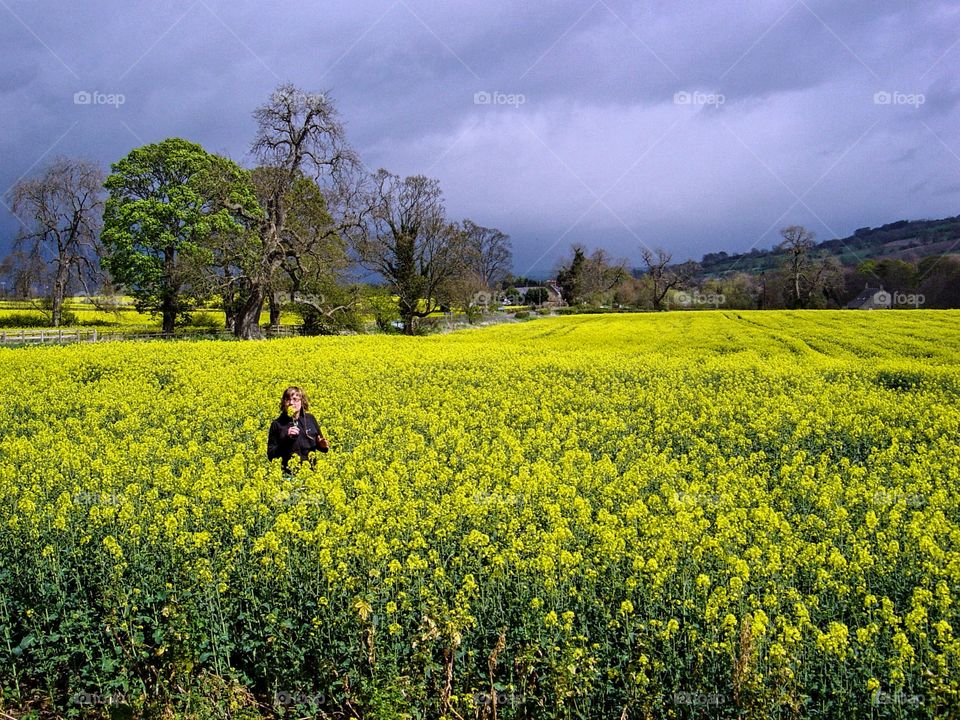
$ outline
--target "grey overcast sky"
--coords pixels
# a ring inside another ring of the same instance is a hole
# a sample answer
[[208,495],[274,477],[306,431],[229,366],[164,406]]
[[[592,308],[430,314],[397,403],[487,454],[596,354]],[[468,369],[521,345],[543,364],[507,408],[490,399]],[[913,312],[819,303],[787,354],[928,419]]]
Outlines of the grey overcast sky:
[[[370,0],[339,3],[166,0],[144,3],[0,0],[0,194],[57,155],[90,157],[107,167],[135,147],[178,135],[248,165],[254,111],[281,81],[331,94],[353,144],[368,167],[439,178],[450,217],[499,228],[513,237],[515,273],[547,276],[575,242],[600,247],[637,265],[641,246],[666,248],[679,260],[773,245],[782,226],[802,223],[824,240],[896,220],[960,215],[960,3],[928,0],[672,0],[547,0],[542,2]],[[8,209],[0,206],[0,238],[9,240],[18,228]]]

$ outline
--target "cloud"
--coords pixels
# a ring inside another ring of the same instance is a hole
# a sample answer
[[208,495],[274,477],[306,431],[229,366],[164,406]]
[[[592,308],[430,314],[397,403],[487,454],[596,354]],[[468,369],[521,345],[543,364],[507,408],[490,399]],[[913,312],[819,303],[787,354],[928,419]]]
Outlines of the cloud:
[[[245,163],[254,128],[251,113],[281,80],[332,93],[352,141],[369,167],[440,178],[450,215],[496,226],[513,235],[517,262],[548,269],[575,241],[636,257],[641,242],[667,247],[682,257],[773,243],[779,223],[809,222],[823,239],[898,218],[956,214],[960,88],[951,71],[960,52],[955,32],[960,13],[952,3],[934,2],[790,0],[717,3],[558,0],[540,4],[489,2],[428,3],[424,0],[364,0],[344,6],[320,6],[292,0],[271,5],[220,0],[170,0],[151,6],[120,6],[100,0],[52,13],[34,2],[11,0],[0,28],[0,191],[54,153],[87,155],[107,166],[140,144],[180,135]],[[124,104],[74,104],[77,91],[124,95]],[[0,238],[12,230],[0,220]]]

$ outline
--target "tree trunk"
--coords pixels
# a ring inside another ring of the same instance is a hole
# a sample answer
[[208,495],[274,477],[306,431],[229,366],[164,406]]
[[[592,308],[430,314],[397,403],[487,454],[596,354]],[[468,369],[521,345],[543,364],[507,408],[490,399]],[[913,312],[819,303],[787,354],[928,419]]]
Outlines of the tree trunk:
[[62,287],[58,281],[54,281],[51,306],[51,323],[53,327],[60,327],[62,323],[62,311],[64,299],[64,295]]
[[258,339],[262,337],[259,324],[259,320],[264,300],[264,289],[259,286],[253,286],[240,304],[237,315],[234,333],[238,339]]
[[162,333],[165,335],[171,335],[174,333],[177,310],[174,296],[168,293],[164,298],[162,305]]
[[169,336],[174,333],[177,310],[177,295],[179,288],[171,287],[176,267],[176,250],[174,246],[169,246],[164,249],[164,285],[161,309],[162,317],[162,333]]
[[231,332],[235,332],[238,300],[235,284],[236,282],[227,270],[225,274],[229,281],[222,292],[222,305],[225,317],[225,328]]
[[269,293],[269,322],[271,326],[278,326],[280,323],[281,309],[281,305],[279,301],[278,294],[275,290]]
[[414,335],[414,325],[417,308],[417,303],[415,298],[412,302],[402,295],[399,299],[398,307],[401,320],[403,324],[403,333],[407,335]]
[[662,299],[664,295],[660,293],[659,283],[656,279],[652,277],[653,287],[653,295],[652,293],[653,307],[654,311],[658,312],[662,310],[661,305]]
[[67,282],[68,268],[65,264],[64,260],[60,258],[56,266],[56,270],[52,285],[51,308],[51,319],[53,328],[62,326],[62,315]]

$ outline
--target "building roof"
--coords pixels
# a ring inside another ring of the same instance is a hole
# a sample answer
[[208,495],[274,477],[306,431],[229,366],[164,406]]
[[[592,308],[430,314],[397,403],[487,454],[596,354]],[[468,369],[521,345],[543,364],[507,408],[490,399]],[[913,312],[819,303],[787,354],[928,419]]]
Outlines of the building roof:
[[880,288],[871,288],[867,287],[845,306],[848,309],[860,309],[864,310],[873,309],[890,309],[892,306],[892,298],[891,293]]

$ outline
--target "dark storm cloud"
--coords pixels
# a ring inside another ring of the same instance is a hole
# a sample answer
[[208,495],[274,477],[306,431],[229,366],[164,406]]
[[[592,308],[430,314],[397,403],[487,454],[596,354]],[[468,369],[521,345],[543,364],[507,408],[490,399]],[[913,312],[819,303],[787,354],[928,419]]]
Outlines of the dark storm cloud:
[[[89,156],[106,166],[141,144],[179,135],[247,163],[253,111],[282,80],[312,91],[330,90],[353,141],[368,165],[440,178],[450,214],[501,227],[515,239],[516,270],[548,272],[573,241],[602,246],[635,261],[642,245],[663,245],[682,257],[771,245],[782,225],[805,222],[823,239],[894,219],[957,214],[960,138],[958,130],[960,13],[953,3],[867,1],[640,2],[589,0],[530,3],[484,2],[430,3],[425,0],[367,0],[339,6],[292,2],[261,4],[215,0],[170,0],[139,8],[98,1],[72,6],[22,0],[0,0],[0,191],[56,154]],[[14,232],[8,219],[0,236]]]

